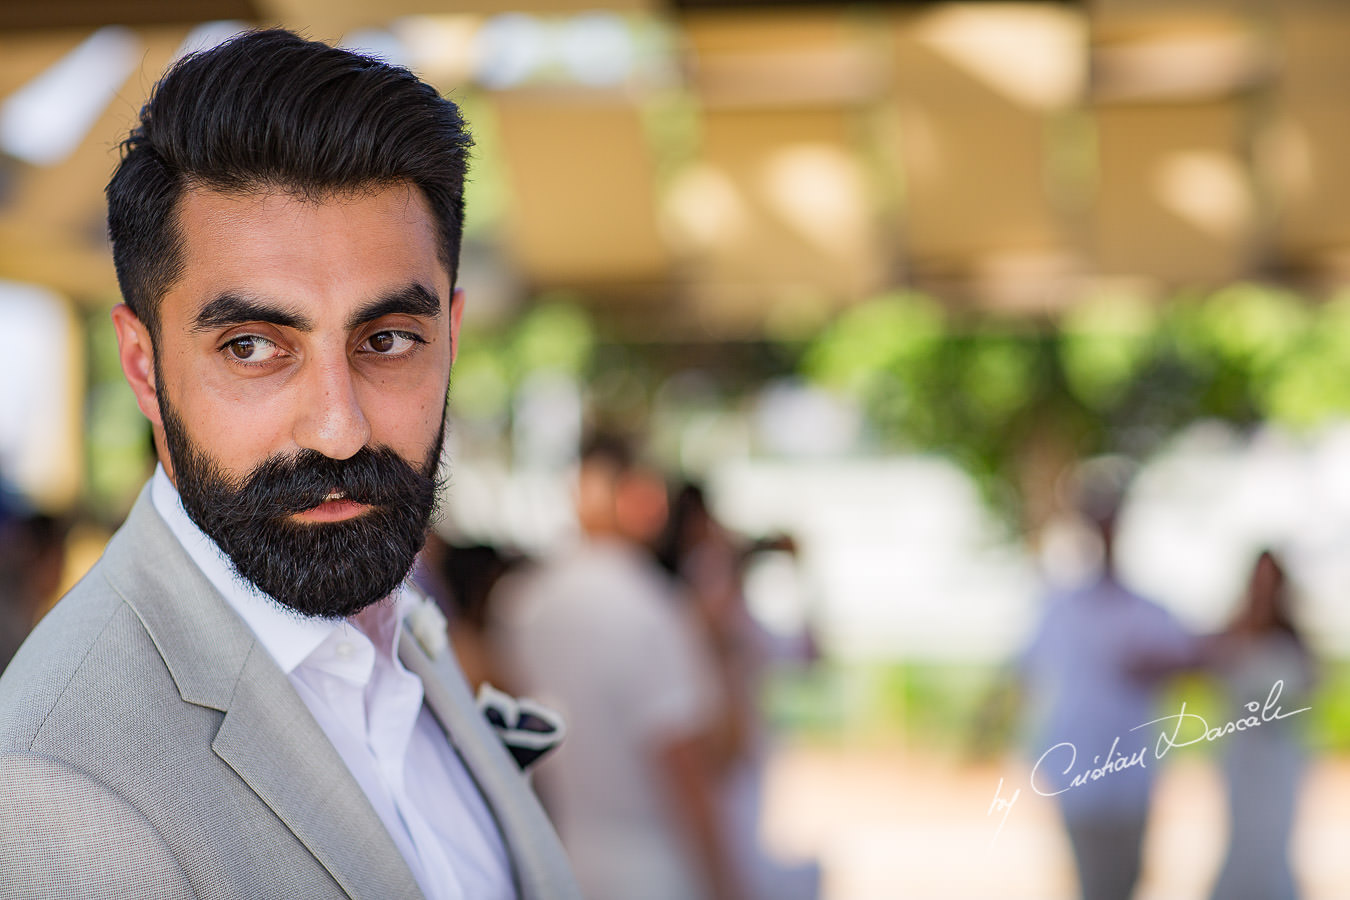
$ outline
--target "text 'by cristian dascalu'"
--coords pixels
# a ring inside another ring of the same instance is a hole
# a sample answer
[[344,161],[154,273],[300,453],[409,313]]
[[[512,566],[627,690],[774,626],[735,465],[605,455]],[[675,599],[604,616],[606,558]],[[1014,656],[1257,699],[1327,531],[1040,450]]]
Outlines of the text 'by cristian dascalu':
[[[1031,789],[1040,796],[1053,797],[1134,767],[1147,768],[1149,761],[1162,760],[1171,749],[1216,741],[1239,732],[1246,731],[1308,711],[1311,706],[1285,712],[1279,703],[1285,684],[1280,679],[1274,683],[1264,702],[1253,701],[1244,705],[1248,715],[1211,727],[1205,718],[1189,710],[1183,701],[1178,713],[1154,719],[1131,728],[1131,732],[1155,726],[1159,728],[1157,740],[1151,752],[1147,745],[1130,754],[1117,754],[1120,737],[1115,738],[1105,755],[1095,755],[1090,764],[1079,767],[1079,748],[1067,741],[1058,743],[1046,750],[1033,766],[1029,780]],[[1010,797],[1003,797],[1004,780],[1000,780],[987,814],[1003,813],[996,835],[1002,828],[1021,793],[1021,788],[1014,790]],[[1042,771],[1070,777],[1067,786],[1045,790],[1037,778]]]

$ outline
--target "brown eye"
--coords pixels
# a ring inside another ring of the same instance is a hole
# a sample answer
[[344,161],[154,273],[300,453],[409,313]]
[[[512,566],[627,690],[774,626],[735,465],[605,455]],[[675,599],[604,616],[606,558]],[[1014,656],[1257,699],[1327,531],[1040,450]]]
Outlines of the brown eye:
[[397,330],[390,330],[376,333],[368,338],[359,350],[388,358],[399,358],[412,351],[416,345],[425,343],[424,339],[413,333]]
[[250,337],[241,337],[230,342],[228,345],[230,352],[235,358],[242,360],[247,360],[252,356],[256,348],[256,343],[254,338]]
[[233,360],[241,362],[260,363],[279,357],[281,352],[280,348],[273,342],[265,338],[254,335],[242,335],[229,341],[223,348]]

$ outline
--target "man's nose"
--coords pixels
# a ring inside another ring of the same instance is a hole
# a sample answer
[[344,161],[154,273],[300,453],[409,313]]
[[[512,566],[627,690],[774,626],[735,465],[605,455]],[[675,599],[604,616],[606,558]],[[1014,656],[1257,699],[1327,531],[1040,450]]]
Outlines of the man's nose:
[[312,359],[306,369],[299,403],[300,408],[293,437],[299,447],[316,451],[334,459],[347,459],[366,446],[371,437],[371,427],[360,404],[354,376],[344,352],[332,359]]

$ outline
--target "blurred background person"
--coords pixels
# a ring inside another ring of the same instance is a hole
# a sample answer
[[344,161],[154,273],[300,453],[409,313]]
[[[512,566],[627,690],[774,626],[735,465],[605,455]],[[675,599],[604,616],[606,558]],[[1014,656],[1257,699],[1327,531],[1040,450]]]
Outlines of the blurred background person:
[[50,515],[0,506],[0,672],[4,669],[29,633],[57,596],[65,563],[67,526],[59,519]]
[[[761,844],[765,768],[770,750],[768,729],[762,709],[764,672],[775,656],[793,650],[777,640],[749,614],[743,588],[746,563],[755,552],[770,549],[792,549],[792,541],[785,537],[748,544],[729,531],[712,515],[702,486],[685,482],[674,490],[669,519],[658,546],[657,559],[680,582],[683,598],[693,606],[713,664],[721,701],[721,714],[714,747],[718,769],[719,805],[739,876],[755,897],[770,900],[814,900],[820,891],[820,867],[814,862],[791,865],[773,858]],[[810,645],[810,635],[802,635],[798,651]]]
[[[1160,688],[1167,676],[1197,663],[1198,643],[1169,611],[1122,584],[1116,565],[1114,536],[1132,468],[1121,459],[1103,459],[1086,462],[1077,472],[1073,492],[1077,511],[1090,523],[1100,541],[1101,561],[1094,578],[1080,586],[1051,596],[1021,664],[1030,713],[1033,753],[1039,760],[1031,776],[1033,789],[1056,798],[1071,846],[1083,900],[1129,900],[1140,878],[1145,831],[1157,766],[1152,756],[1157,732],[1131,730],[1155,718]],[[1113,759],[1129,759],[1142,751],[1149,759],[1076,785],[1075,777]]]
[[746,896],[739,887],[717,808],[712,743],[720,717],[718,694],[700,634],[687,606],[675,599],[673,586],[645,548],[666,522],[664,481],[638,466],[627,440],[603,433],[589,438],[581,449],[575,496],[581,539],[576,546],[541,563],[536,570],[502,584],[501,640],[512,689],[554,707],[565,720],[566,736],[559,750],[537,768],[537,781],[587,897],[593,900],[729,900]]
[[502,670],[490,633],[492,618],[490,603],[494,588],[501,579],[525,564],[525,559],[490,544],[453,544],[433,531],[420,554],[412,576],[417,586],[436,602],[446,617],[448,635],[457,659],[471,688],[476,691],[484,682],[500,687],[510,681],[510,676]]
[[[1224,737],[1222,750],[1229,818],[1229,837],[1226,855],[1211,896],[1215,900],[1293,900],[1300,895],[1289,862],[1289,844],[1305,761],[1297,729],[1303,722],[1278,719]],[[1211,663],[1228,696],[1230,712],[1224,721],[1243,719],[1260,710],[1278,683],[1280,705],[1287,714],[1303,707],[1313,684],[1314,660],[1291,615],[1289,582],[1282,564],[1272,551],[1266,550],[1258,556],[1236,614],[1210,646]]]

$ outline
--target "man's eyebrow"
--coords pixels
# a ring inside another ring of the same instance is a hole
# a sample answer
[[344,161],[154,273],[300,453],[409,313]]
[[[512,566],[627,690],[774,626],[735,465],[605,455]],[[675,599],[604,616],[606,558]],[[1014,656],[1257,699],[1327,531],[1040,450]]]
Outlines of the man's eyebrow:
[[203,306],[194,319],[191,330],[197,333],[252,322],[261,322],[306,332],[313,330],[313,322],[307,318],[268,301],[236,294],[226,293],[213,299]]
[[423,285],[415,282],[377,298],[356,309],[347,319],[346,328],[350,331],[386,315],[401,314],[438,319],[441,314],[441,302],[435,292]]

